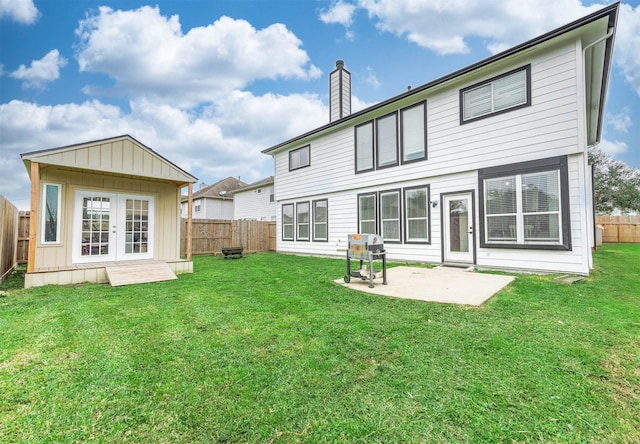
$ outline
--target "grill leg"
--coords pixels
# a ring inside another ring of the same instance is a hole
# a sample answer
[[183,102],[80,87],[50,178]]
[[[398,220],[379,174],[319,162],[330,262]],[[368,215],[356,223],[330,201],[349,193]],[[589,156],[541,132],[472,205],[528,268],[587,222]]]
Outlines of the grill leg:
[[373,261],[372,256],[373,256],[371,251],[368,252],[369,266],[369,288],[374,288],[374,284],[373,282],[374,276]]

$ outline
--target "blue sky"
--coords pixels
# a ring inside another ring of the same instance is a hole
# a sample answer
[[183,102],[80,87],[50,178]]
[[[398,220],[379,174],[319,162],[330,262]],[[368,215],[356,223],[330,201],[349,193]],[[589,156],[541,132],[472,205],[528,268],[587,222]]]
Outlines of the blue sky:
[[[209,184],[231,175],[251,183],[273,174],[273,162],[261,150],[328,122],[328,75],[340,58],[352,74],[353,112],[430,81],[609,5],[585,0],[543,0],[520,2],[485,0],[450,2],[423,0],[178,0],[149,2],[133,0],[0,0],[0,193],[21,209],[29,207],[29,181],[19,153],[129,134]],[[640,0],[621,3],[602,147],[615,158],[635,167],[640,166]]]

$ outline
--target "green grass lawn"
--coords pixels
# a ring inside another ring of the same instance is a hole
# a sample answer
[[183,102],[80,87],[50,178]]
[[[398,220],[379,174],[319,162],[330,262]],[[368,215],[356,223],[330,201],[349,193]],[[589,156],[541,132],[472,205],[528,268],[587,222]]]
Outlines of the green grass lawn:
[[446,442],[640,442],[640,245],[604,245],[595,254],[596,267],[589,279],[572,285],[555,283],[552,276],[523,275],[479,308],[395,299],[353,291],[331,282],[345,275],[344,260],[257,253],[238,260],[209,257],[195,257],[193,275],[181,275],[177,281],[112,288],[107,285],[50,286],[24,290],[18,275],[0,286],[6,293],[0,296],[0,442]]

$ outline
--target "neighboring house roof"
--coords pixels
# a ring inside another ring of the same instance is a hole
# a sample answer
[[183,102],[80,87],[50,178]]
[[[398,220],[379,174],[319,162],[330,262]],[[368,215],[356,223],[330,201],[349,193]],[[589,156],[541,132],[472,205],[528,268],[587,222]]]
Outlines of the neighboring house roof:
[[[620,1],[598,11],[502,52],[432,81],[362,110],[263,150],[263,154],[274,154],[281,149],[287,148],[291,144],[342,125],[370,112],[418,93],[450,81],[505,58],[532,48],[567,33],[605,18],[607,19],[605,33],[608,37],[612,36],[616,24]],[[589,114],[588,121],[588,141],[590,146],[599,142],[601,136],[604,102],[610,69],[613,44],[612,39],[607,38],[604,49],[589,45],[594,42],[584,42],[585,56],[589,58],[585,63],[591,70],[592,64],[599,67],[598,62],[603,65],[603,69],[587,78],[587,102],[586,107]],[[596,43],[601,33],[594,32],[587,37],[593,38]]]
[[[247,184],[238,178],[232,177],[228,177],[193,193],[192,199],[204,198],[221,199],[228,199],[233,197],[234,192],[238,189],[246,186]],[[186,202],[188,200],[187,196],[182,196],[182,202]]]
[[167,180],[175,182],[179,185],[197,182],[197,178],[179,167],[129,135],[124,135],[115,137],[77,144],[25,153],[20,155],[30,175],[32,161],[42,164],[54,165],[104,173],[110,173]]
[[234,193],[242,192],[251,190],[267,186],[270,186],[274,184],[274,178],[273,176],[269,176],[269,177],[252,183],[243,187],[239,188],[234,191]]

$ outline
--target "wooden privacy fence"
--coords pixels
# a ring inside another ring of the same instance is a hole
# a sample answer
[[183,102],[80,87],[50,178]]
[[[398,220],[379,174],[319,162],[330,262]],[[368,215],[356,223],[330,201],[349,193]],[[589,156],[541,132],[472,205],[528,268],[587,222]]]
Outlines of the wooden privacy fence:
[[640,215],[634,216],[596,216],[596,225],[601,225],[603,228],[603,232],[602,241],[605,243],[640,243]]
[[[222,247],[243,247],[245,253],[249,253],[269,251],[275,251],[276,247],[275,222],[240,220],[194,219],[192,223],[192,254],[196,255],[213,254],[221,254]],[[187,220],[183,218],[181,225],[181,255],[186,256],[186,246]]]
[[0,196],[0,282],[14,269],[17,264],[17,249],[19,214],[18,209],[2,196]]

